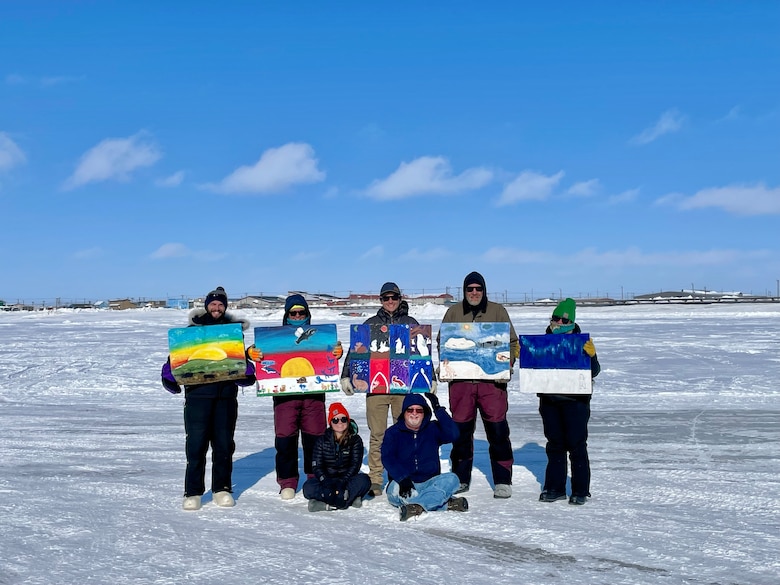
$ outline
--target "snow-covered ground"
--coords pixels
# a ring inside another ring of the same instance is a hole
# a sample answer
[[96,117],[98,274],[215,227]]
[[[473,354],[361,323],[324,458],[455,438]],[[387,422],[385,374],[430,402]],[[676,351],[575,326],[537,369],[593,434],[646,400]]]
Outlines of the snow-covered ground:
[[[181,511],[184,469],[182,397],[169,395],[159,384],[159,369],[167,354],[167,329],[185,325],[187,312],[172,310],[0,313],[0,583],[189,583],[193,584],[322,583],[378,583],[689,584],[776,584],[780,566],[780,305],[707,306],[579,308],[578,323],[594,337],[603,369],[596,383],[590,424],[593,498],[583,507],[537,502],[546,459],[536,396],[520,393],[514,380],[510,385],[510,424],[515,455],[513,498],[503,501],[492,498],[486,440],[480,428],[476,440],[476,466],[467,513],[431,513],[404,524],[382,496],[358,509],[310,514],[302,495],[282,503],[275,481],[271,400],[246,394],[240,396],[234,478],[237,507],[218,509],[207,496],[201,512]],[[509,310],[518,333],[542,333],[551,308],[516,308]],[[328,402],[342,400],[360,425],[366,444],[365,397],[328,394]],[[337,322],[341,340],[348,341],[348,324],[356,319],[325,310],[314,310],[315,323]],[[419,321],[438,327],[444,308],[429,305],[412,311]],[[244,313],[254,325],[279,325],[282,311]],[[447,387],[442,383],[439,395],[447,403]]]

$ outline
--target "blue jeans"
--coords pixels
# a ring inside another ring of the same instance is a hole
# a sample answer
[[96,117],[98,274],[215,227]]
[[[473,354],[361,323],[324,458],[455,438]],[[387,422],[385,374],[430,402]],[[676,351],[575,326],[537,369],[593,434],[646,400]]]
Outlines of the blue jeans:
[[459,486],[460,482],[458,476],[450,472],[445,472],[423,482],[414,482],[414,487],[409,498],[400,498],[399,493],[399,484],[395,481],[391,481],[386,489],[387,502],[396,507],[406,504],[419,504],[427,511],[446,510],[447,502]]

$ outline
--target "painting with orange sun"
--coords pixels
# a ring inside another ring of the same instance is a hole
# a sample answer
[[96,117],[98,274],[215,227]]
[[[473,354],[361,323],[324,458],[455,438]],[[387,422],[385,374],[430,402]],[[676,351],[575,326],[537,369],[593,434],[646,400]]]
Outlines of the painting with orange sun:
[[169,349],[172,375],[181,384],[199,384],[246,377],[246,360],[242,327],[240,323],[232,324],[175,328],[169,330]]
[[256,363],[257,396],[264,396],[286,394],[304,394],[316,392],[334,392],[340,390],[338,359],[332,354],[338,341],[336,325],[326,324],[322,325],[264,327],[255,327],[255,345],[263,354],[263,359]]

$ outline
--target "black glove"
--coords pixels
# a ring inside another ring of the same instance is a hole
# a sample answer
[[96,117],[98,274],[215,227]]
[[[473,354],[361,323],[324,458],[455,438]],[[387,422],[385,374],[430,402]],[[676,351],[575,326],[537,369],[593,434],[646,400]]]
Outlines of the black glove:
[[432,410],[434,411],[439,408],[440,408],[440,405],[437,397],[434,393],[430,392],[425,392],[425,396],[428,400],[430,403]]
[[407,498],[411,496],[412,491],[414,487],[413,481],[407,477],[399,482],[399,496],[402,498]]

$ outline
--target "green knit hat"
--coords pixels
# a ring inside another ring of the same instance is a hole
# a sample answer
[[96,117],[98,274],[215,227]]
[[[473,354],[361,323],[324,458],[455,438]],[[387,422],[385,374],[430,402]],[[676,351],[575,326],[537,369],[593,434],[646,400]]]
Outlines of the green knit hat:
[[576,305],[575,301],[571,298],[566,298],[557,305],[552,314],[553,316],[566,318],[573,322],[575,321],[576,309]]

